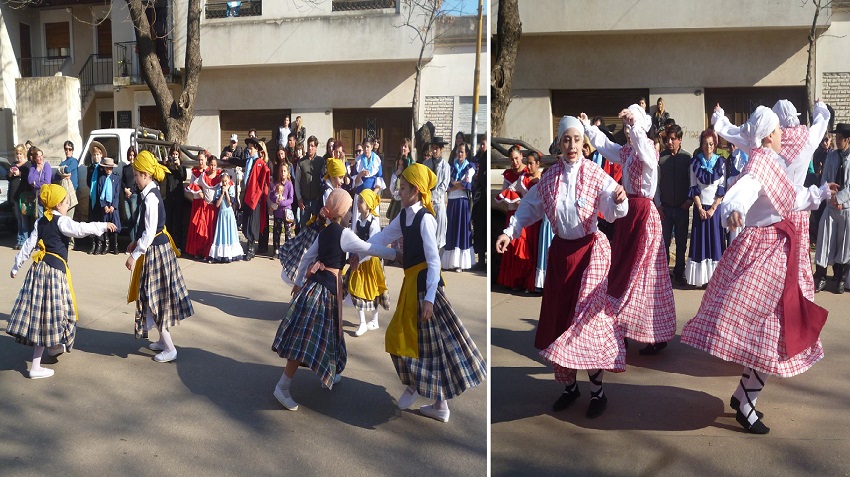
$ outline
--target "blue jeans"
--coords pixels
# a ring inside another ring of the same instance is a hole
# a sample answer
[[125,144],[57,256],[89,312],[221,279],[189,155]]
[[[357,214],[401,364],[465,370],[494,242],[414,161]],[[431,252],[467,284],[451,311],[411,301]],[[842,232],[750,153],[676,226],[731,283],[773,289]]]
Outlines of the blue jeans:
[[671,207],[663,206],[664,218],[662,221],[662,231],[668,263],[669,265],[669,250],[673,234],[675,233],[676,245],[676,259],[674,269],[674,276],[683,278],[685,269],[685,263],[687,256],[688,226],[690,208],[688,209],[683,209],[679,207]]
[[136,215],[138,207],[138,194],[132,193],[129,198],[125,197],[121,205],[123,214],[122,221],[127,220],[124,223],[128,224],[130,240],[135,242],[136,238]]
[[17,245],[22,245],[27,239],[29,235],[29,218],[25,215],[22,212],[19,201],[11,199],[13,214],[16,220],[17,228]]

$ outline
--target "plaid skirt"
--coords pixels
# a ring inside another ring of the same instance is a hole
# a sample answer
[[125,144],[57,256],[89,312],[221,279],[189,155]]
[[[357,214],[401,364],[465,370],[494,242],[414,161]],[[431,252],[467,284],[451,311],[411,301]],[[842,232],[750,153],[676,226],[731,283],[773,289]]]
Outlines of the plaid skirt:
[[315,372],[328,388],[332,388],[335,375],[342,373],[348,360],[344,338],[339,329],[337,314],[337,298],[335,293],[310,279],[293,299],[276,333],[271,349],[282,358],[301,362]]
[[139,339],[148,335],[145,326],[147,310],[150,310],[154,320],[159,330],[168,330],[194,313],[185,283],[174,252],[169,242],[159,245],[152,245],[146,252],[141,276],[139,297],[136,302],[135,325],[135,338]]
[[786,356],[784,337],[782,333],[783,311],[781,303],[789,250],[788,240],[773,227],[746,227],[725,252],[704,295],[697,315],[686,324],[681,335],[682,342],[720,358],[770,374],[788,377],[804,372],[824,356],[820,339],[810,348],[793,356]]
[[[415,385],[419,394],[425,398],[446,400],[454,398],[467,389],[479,385],[486,376],[486,365],[484,359],[445,296],[443,288],[439,287],[435,296],[434,315],[430,320],[424,321],[418,320],[418,334],[419,358],[413,358],[390,355],[402,383],[406,385]],[[425,295],[422,291],[419,295],[420,308]]]
[[372,311],[377,310],[379,306],[386,310],[390,309],[391,301],[388,290],[381,293],[371,300],[366,297],[361,297],[349,292],[349,284],[353,275],[357,275],[359,280],[370,283],[369,288],[376,290],[380,288],[378,284],[385,285],[385,277],[380,258],[376,257],[371,257],[370,259],[362,263],[354,270],[349,266],[347,271],[343,276],[342,284],[343,298],[350,295],[350,300],[356,309],[362,311]]
[[[609,275],[609,302],[626,338],[645,343],[654,343],[670,341],[674,337],[676,330],[676,313],[672,288],[663,240],[661,222],[657,209],[647,198],[642,201],[630,200],[629,213],[624,222],[618,221],[612,246],[612,268]],[[625,288],[620,297],[611,296],[612,283],[615,277],[621,280],[626,279]],[[630,246],[636,247],[631,264],[617,263],[622,257],[623,249]],[[634,228],[643,232],[639,234],[634,234]],[[642,206],[643,210],[637,207],[632,207],[633,204]],[[639,240],[635,235],[640,235]]]
[[813,278],[809,239],[810,241],[810,216],[809,211],[792,211],[790,218],[797,231],[799,242],[798,246],[799,256],[798,279],[799,284],[805,298],[814,302],[814,283]]
[[41,261],[32,265],[27,273],[10,315],[6,330],[8,334],[15,337],[16,342],[31,346],[41,346],[48,347],[64,344],[70,349],[73,345],[76,328],[75,316],[71,294],[68,285],[65,271],[56,269]]
[[318,220],[304,229],[292,239],[286,241],[279,249],[279,258],[283,268],[282,273],[282,277],[287,283],[294,284],[301,259],[306,252],[316,239],[319,233],[325,226],[324,220]]

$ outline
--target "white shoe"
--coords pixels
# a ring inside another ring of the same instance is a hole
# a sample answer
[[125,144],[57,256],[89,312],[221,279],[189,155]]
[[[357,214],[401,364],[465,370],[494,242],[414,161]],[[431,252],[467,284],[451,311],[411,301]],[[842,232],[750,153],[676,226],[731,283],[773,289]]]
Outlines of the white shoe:
[[151,350],[156,351],[163,351],[166,349],[165,346],[157,341],[158,342],[153,342],[149,344],[148,348]]
[[280,404],[284,406],[287,410],[295,411],[298,409],[298,405],[291,396],[288,390],[285,391],[276,386],[273,394]]
[[163,351],[154,356],[154,360],[158,362],[163,363],[174,361],[177,357],[177,352],[176,348],[173,352]]
[[417,391],[409,392],[409,388],[406,388],[402,395],[398,399],[398,405],[399,409],[404,410],[408,409],[415,401],[419,396]]
[[379,329],[379,323],[377,318],[370,320],[366,325],[369,330],[374,330]]
[[[342,375],[338,373],[334,375],[333,381],[333,385],[337,385],[341,380]],[[322,388],[325,389],[329,389],[324,383],[323,381],[322,383]]]
[[431,405],[426,405],[421,407],[420,408],[420,412],[426,416],[445,423],[449,421],[450,413],[450,409],[440,410],[436,409]]
[[29,379],[37,379],[46,378],[50,377],[54,375],[54,370],[52,369],[42,367],[37,370],[29,370]]
[[364,322],[359,325],[359,327],[355,333],[355,336],[359,337],[366,333],[369,328],[368,328],[366,323]]
[[48,355],[54,357],[58,356],[66,352],[67,348],[65,344],[61,344],[48,348]]

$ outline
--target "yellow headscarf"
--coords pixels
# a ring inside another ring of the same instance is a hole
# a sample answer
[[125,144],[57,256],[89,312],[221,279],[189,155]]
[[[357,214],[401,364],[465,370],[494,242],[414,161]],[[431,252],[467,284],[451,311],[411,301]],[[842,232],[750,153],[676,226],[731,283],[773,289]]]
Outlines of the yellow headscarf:
[[346,175],[346,170],[345,166],[341,160],[333,158],[328,158],[326,164],[326,173],[324,177],[326,179],[333,177],[342,177]]
[[360,197],[368,207],[370,212],[373,216],[377,217],[379,216],[378,207],[380,203],[380,199],[376,193],[371,189],[365,189],[359,193]]
[[404,169],[402,175],[405,180],[418,189],[421,196],[421,200],[423,205],[431,214],[436,215],[433,208],[431,198],[431,191],[437,184],[437,180],[436,176],[432,170],[426,166],[421,164],[415,163]]
[[64,200],[67,194],[66,190],[61,185],[53,184],[42,185],[40,189],[39,198],[44,207],[44,215],[47,220],[51,222],[53,215],[53,209]]
[[142,150],[136,157],[132,164],[134,169],[138,171],[147,173],[153,177],[157,181],[162,181],[167,173],[171,173],[165,166],[161,165],[150,151]]

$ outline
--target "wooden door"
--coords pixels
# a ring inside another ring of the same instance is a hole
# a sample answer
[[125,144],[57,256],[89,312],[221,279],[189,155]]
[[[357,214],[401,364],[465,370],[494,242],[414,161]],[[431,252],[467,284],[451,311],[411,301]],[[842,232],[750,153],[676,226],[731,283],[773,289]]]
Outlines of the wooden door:
[[389,181],[392,174],[394,161],[398,154],[404,138],[409,138],[412,119],[412,108],[370,108],[368,109],[335,109],[333,122],[334,126],[334,137],[343,141],[346,155],[350,157],[353,153],[355,144],[361,142],[367,138],[380,138],[380,148],[379,152],[383,159],[383,165],[385,181]]
[[32,77],[32,52],[31,39],[30,26],[20,22],[20,42],[21,74],[22,77]]

